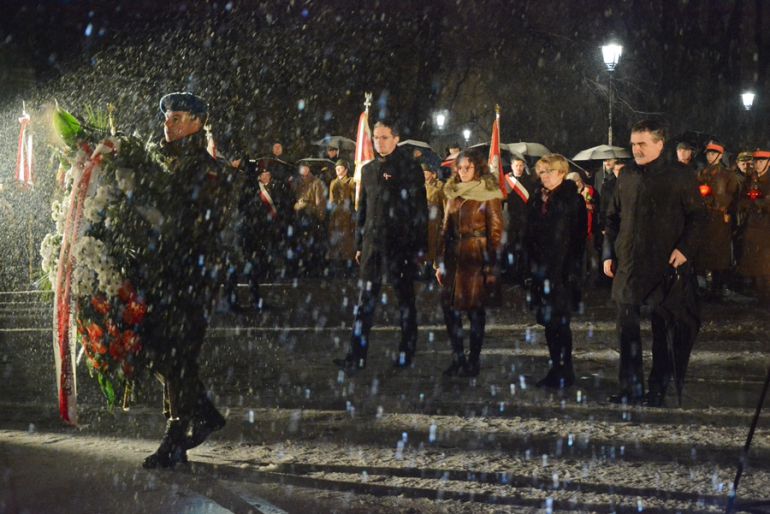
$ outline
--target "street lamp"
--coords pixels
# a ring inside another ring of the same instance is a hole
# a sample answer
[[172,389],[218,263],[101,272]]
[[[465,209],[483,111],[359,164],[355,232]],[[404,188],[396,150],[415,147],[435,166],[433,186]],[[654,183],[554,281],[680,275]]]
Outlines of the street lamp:
[[444,109],[440,111],[436,111],[433,116],[435,127],[440,131],[444,129],[448,118],[448,113]]
[[608,119],[608,144],[612,145],[613,134],[612,127],[612,117],[613,95],[612,78],[613,72],[617,65],[621,56],[623,47],[616,43],[609,43],[601,47],[603,60],[609,74],[608,95],[609,100]]
[[462,133],[466,143],[466,147],[469,142],[471,135],[471,130],[467,128],[466,128],[464,129],[463,129]]
[[755,92],[747,91],[741,94],[741,99],[744,107],[747,111],[751,110],[755,97]]

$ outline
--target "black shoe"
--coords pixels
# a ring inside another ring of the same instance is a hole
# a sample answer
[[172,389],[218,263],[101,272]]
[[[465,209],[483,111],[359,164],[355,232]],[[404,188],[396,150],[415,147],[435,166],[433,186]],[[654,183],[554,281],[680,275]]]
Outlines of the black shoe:
[[480,372],[480,365],[478,361],[468,361],[464,367],[460,371],[458,375],[464,377],[477,377]]
[[447,377],[458,376],[463,369],[467,366],[464,356],[461,358],[454,358],[450,366],[443,371],[443,376]]
[[154,453],[145,458],[142,465],[144,469],[167,468],[173,468],[180,464],[186,464],[188,461],[185,448],[185,433],[186,425],[179,420],[168,420],[166,431],[159,447]]
[[366,368],[366,360],[362,358],[355,360],[351,355],[347,355],[343,358],[337,358],[333,359],[333,363],[341,369],[346,372],[355,372],[362,369]]
[[660,392],[655,392],[651,391],[644,395],[642,402],[642,406],[653,407],[665,407],[665,394]]
[[412,354],[404,352],[400,352],[399,356],[394,360],[392,364],[393,368],[398,369],[405,369],[411,367],[412,361]]
[[226,420],[216,408],[209,402],[204,408],[200,417],[194,417],[191,423],[191,434],[186,440],[184,445],[185,449],[191,449],[200,445],[210,436],[210,434],[223,428],[226,424]]
[[546,376],[540,380],[535,383],[536,387],[543,388],[543,387],[552,388],[559,388],[561,384],[561,377],[559,372],[557,368],[553,367],[549,369],[549,370]]
[[617,404],[630,405],[637,404],[641,403],[642,398],[625,393],[620,393],[618,394],[613,394],[608,396],[607,399],[608,402]]

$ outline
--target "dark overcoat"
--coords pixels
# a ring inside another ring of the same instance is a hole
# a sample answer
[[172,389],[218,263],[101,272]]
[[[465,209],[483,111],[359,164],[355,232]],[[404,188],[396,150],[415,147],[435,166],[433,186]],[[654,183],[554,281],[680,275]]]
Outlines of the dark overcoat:
[[532,306],[538,309],[538,321],[542,323],[547,322],[548,315],[565,315],[575,308],[580,293],[586,237],[587,211],[584,199],[578,192],[575,182],[565,180],[552,192],[546,205],[542,195],[542,185],[535,190],[528,204],[526,230],[524,239],[531,279],[530,293]]
[[704,198],[707,211],[707,216],[704,231],[709,243],[702,246],[695,264],[696,270],[708,270],[713,271],[730,269],[732,262],[731,242],[732,236],[732,217],[738,197],[739,184],[735,174],[720,164],[713,166],[709,166],[698,172],[698,182],[704,188],[701,194]]
[[[752,277],[763,276],[770,276],[770,173],[766,172],[751,182],[744,196],[740,199],[739,208],[746,221],[742,256],[738,266],[738,271],[743,275]],[[754,200],[749,195],[752,189],[756,190]]]
[[627,165],[619,175],[615,191],[605,217],[605,236],[602,260],[615,259],[617,266],[612,288],[612,298],[617,302],[627,304],[647,303],[655,306],[661,299],[662,292],[660,288],[673,250],[678,249],[691,263],[699,250],[706,213],[695,175],[680,163],[670,161],[662,156],[643,167],[634,163]]
[[428,214],[424,176],[420,166],[403,147],[398,147],[386,157],[378,157],[363,167],[361,177],[361,186],[357,216],[356,249],[361,252],[361,278],[365,280],[378,280],[384,270],[380,268],[382,256],[392,263],[399,262],[404,264],[400,271],[405,274],[416,271],[416,257],[426,252]]

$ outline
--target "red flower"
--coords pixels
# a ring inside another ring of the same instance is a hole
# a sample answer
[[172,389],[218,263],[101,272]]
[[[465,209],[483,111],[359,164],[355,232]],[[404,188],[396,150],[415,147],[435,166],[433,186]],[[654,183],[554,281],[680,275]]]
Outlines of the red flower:
[[126,305],[123,314],[123,321],[130,325],[137,325],[141,323],[146,315],[147,309],[146,305],[137,301],[133,300]]
[[136,299],[136,292],[132,285],[129,281],[125,281],[121,287],[118,292],[118,296],[121,301],[125,304]]
[[119,337],[120,333],[117,326],[110,320],[107,320],[105,324],[108,332],[109,336],[114,339]]
[[104,315],[108,314],[110,310],[110,304],[108,300],[103,295],[99,295],[91,298],[91,305],[98,314]]
[[92,349],[97,353],[102,354],[106,353],[106,348],[103,346],[102,341],[104,334],[103,328],[95,323],[91,323],[86,330],[88,334]]
[[125,347],[128,352],[136,354],[141,350],[141,345],[139,337],[136,333],[131,330],[125,330],[122,335],[122,340]]

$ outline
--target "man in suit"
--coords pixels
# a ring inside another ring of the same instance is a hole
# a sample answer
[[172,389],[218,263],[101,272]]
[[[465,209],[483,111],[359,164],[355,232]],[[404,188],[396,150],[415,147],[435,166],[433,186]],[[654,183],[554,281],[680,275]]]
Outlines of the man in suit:
[[417,329],[414,284],[419,262],[426,253],[428,212],[423,174],[420,166],[405,149],[397,146],[399,135],[396,125],[389,121],[379,121],[374,125],[373,140],[377,156],[362,169],[362,173],[356,234],[356,261],[360,266],[360,293],[348,352],[344,358],[334,360],[335,364],[350,372],[365,367],[370,340],[369,336],[377,303],[380,301],[380,293],[383,277],[387,278],[394,290],[399,304],[401,333],[398,356],[393,365],[399,368],[409,367],[416,349]]

